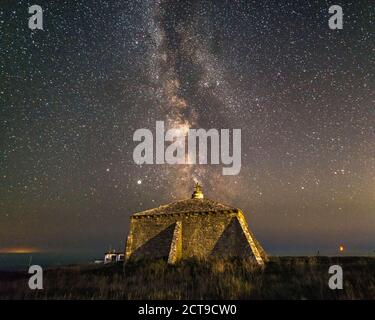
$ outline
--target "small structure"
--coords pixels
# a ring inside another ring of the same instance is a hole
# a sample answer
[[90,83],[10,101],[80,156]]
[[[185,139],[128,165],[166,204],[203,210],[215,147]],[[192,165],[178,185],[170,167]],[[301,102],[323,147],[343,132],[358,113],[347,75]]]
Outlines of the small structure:
[[181,259],[192,257],[204,258],[215,257],[241,257],[253,259],[258,265],[263,265],[268,259],[265,252],[248,228],[247,220],[241,210],[209,199],[204,198],[201,186],[196,183],[191,199],[182,200],[156,208],[133,214],[130,220],[130,229],[126,244],[125,260],[149,258],[166,258],[171,265]]
[[115,262],[119,262],[124,261],[124,254],[122,253],[118,253],[114,250],[110,250],[105,254],[104,259],[104,264]]

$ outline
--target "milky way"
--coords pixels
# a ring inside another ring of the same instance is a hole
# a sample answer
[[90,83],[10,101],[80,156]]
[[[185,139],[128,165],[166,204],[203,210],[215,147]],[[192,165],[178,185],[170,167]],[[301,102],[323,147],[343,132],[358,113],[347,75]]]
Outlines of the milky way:
[[[0,20],[1,47],[0,56],[1,148],[0,164],[0,245],[4,247],[37,247],[47,250],[93,251],[101,252],[110,246],[123,248],[130,214],[190,196],[194,181],[201,181],[206,197],[239,207],[246,213],[251,227],[268,252],[335,253],[342,242],[353,253],[370,253],[375,251],[375,186],[374,7],[371,1],[346,1],[344,5],[344,30],[330,30],[328,26],[328,3],[322,1],[245,1],[38,1],[44,10],[44,31],[31,31],[28,27],[28,1],[2,1]],[[242,129],[242,169],[238,176],[222,176],[222,165],[135,165],[132,156],[134,148],[133,133],[138,128],[155,129],[156,120],[165,121],[167,128]]]

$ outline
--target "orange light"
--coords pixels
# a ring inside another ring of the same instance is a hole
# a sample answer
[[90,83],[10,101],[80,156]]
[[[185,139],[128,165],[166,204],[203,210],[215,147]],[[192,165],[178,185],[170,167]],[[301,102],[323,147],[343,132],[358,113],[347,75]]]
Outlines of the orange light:
[[0,248],[0,253],[4,253],[9,254],[7,253],[18,254],[25,254],[32,253],[41,252],[41,250],[37,248],[29,247],[8,247],[6,248]]
[[341,245],[340,244],[339,249],[340,252],[344,252],[344,248],[345,249],[343,245]]

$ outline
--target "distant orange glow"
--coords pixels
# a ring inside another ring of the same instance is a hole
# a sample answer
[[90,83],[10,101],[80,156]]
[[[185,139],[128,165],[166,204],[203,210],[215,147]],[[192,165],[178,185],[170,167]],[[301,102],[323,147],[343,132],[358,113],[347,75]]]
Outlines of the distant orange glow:
[[0,248],[0,253],[4,253],[21,254],[35,253],[43,251],[42,250],[37,248],[29,247],[9,247],[5,248]]
[[345,249],[343,245],[340,245],[339,247],[339,251],[342,252],[344,252]]

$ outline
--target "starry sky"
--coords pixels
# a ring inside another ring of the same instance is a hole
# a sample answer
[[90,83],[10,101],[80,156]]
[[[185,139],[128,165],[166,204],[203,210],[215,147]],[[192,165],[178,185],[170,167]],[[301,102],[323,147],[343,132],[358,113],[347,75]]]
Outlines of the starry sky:
[[[140,1],[26,1],[2,0],[0,6],[0,151],[0,252],[11,248],[32,248],[36,250],[56,252],[94,252],[100,254],[111,247],[123,250],[131,214],[179,199],[190,198],[195,180],[201,182],[206,197],[239,207],[246,213],[250,227],[265,249],[272,254],[295,254],[336,253],[339,245],[344,244],[349,254],[373,254],[375,249],[375,38],[375,7],[372,1],[183,1],[144,0]],[[239,176],[222,176],[222,165],[136,165],[133,160],[133,132],[139,128],[154,130],[156,120],[164,121],[169,128],[242,129],[242,167]],[[44,9],[44,31],[28,29],[28,6],[39,4]],[[330,30],[328,8],[333,4],[342,5],[344,13],[344,30]]]

